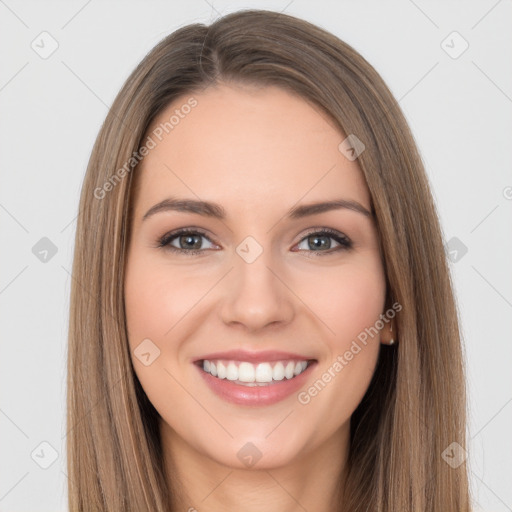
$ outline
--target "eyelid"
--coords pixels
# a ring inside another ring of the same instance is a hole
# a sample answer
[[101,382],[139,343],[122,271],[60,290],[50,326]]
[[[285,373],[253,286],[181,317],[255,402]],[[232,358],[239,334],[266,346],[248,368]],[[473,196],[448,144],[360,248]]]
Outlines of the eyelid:
[[342,232],[338,230],[324,226],[318,226],[316,227],[308,228],[302,236],[299,241],[301,241],[305,238],[313,234],[320,233],[327,233],[331,235],[335,235],[348,241],[350,241],[350,238]]
[[[180,252],[180,249],[170,246],[170,241],[184,234],[191,233],[200,235],[209,240],[212,244],[219,245],[203,228],[189,227],[179,228],[173,230],[166,233],[162,236],[158,238],[157,243],[158,243],[157,247],[164,248],[176,249],[176,251]],[[200,249],[198,250],[183,250],[181,251],[191,253],[196,252],[204,252],[206,249]]]
[[301,251],[312,254],[310,255],[318,256],[336,253],[340,251],[352,249],[354,244],[350,238],[342,232],[332,228],[319,226],[317,227],[309,228],[305,234],[300,239],[295,245],[298,245],[310,236],[316,234],[320,234],[334,239],[339,246],[335,248],[324,251],[300,250],[294,251],[295,252]]

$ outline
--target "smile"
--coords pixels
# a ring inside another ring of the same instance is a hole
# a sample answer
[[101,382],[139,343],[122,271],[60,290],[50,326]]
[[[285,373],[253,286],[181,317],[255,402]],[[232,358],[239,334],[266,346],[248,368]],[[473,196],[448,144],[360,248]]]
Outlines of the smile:
[[282,359],[274,361],[266,361],[261,359],[252,363],[243,360],[221,359],[210,358],[196,361],[194,365],[201,376],[202,380],[215,395],[224,401],[241,406],[257,407],[268,406],[290,398],[306,385],[314,368],[318,364],[317,360]]
[[290,380],[304,372],[310,363],[310,361],[286,360],[281,361],[263,362],[255,364],[245,361],[223,360],[204,360],[199,362],[205,372],[219,379],[226,379],[240,385],[251,386],[267,386],[285,379]]

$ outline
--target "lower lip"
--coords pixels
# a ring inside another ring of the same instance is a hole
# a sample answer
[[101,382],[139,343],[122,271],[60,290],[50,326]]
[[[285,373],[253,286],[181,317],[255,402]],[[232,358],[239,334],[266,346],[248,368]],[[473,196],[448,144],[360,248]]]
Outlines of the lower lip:
[[291,379],[286,379],[264,386],[247,386],[236,384],[232,381],[225,379],[219,379],[206,372],[199,366],[195,365],[205,381],[212,391],[225,401],[239,405],[256,406],[260,406],[271,405],[285,399],[298,390],[304,385],[312,369],[316,365],[316,361],[310,363],[304,372]]

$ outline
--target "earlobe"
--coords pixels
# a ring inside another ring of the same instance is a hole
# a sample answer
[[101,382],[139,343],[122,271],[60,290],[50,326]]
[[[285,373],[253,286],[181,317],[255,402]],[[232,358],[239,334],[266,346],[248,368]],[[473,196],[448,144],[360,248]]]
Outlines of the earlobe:
[[383,336],[381,336],[381,343],[389,345],[392,345],[396,343],[396,341],[393,332],[393,323],[390,323],[389,327],[389,331],[387,328],[383,329]]
[[393,345],[395,341],[393,337],[392,328],[393,328],[393,324],[391,322],[390,327],[390,335],[391,337],[389,341],[389,345]]

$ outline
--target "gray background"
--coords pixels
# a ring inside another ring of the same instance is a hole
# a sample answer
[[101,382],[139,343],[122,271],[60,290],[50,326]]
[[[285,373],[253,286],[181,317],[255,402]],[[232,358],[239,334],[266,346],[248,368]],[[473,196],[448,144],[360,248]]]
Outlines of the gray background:
[[[70,274],[79,190],[94,139],[114,97],[132,69],[159,40],[182,25],[198,21],[208,23],[220,15],[246,7],[265,8],[296,15],[332,31],[364,55],[387,82],[407,116],[425,162],[441,219],[458,301],[467,360],[470,409],[468,452],[476,509],[491,512],[512,510],[512,387],[511,383],[512,253],[512,181],[510,145],[512,126],[512,1],[457,2],[397,1],[321,1],[231,2],[192,0],[185,6],[177,2],[137,1],[113,2],[87,1],[37,2],[0,0],[0,116],[1,164],[0,217],[2,248],[0,255],[0,309],[2,332],[0,366],[0,511],[66,511],[65,412],[65,374]],[[47,237],[58,252],[40,252],[49,247]],[[59,44],[54,54],[46,55],[52,44]],[[460,55],[465,40],[470,46]]]

